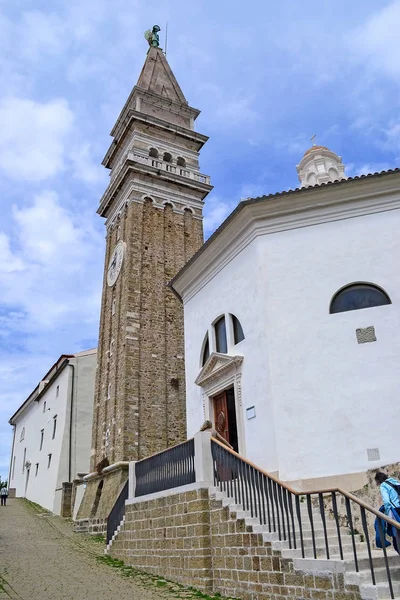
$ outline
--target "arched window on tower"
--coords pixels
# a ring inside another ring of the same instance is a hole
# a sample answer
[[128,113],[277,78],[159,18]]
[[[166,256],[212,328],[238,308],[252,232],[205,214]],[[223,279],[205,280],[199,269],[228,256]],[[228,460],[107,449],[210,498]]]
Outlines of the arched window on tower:
[[210,355],[210,349],[209,338],[208,333],[207,333],[204,339],[202,347],[201,362],[201,366],[204,366]]
[[215,337],[216,345],[216,351],[220,353],[227,353],[227,342],[226,327],[225,316],[221,316],[214,324]]
[[149,151],[149,156],[153,158],[158,158],[159,154],[157,149],[152,147]]
[[233,331],[233,335],[234,343],[235,345],[245,339],[243,329],[240,322],[235,315],[231,314],[232,323]]
[[172,155],[170,153],[166,152],[163,155],[163,161],[166,162],[171,163],[172,161]]
[[182,157],[178,157],[177,160],[177,165],[182,167],[186,167],[186,162],[184,158]]
[[344,287],[335,294],[331,300],[330,309],[331,314],[336,313],[362,309],[391,304],[391,300],[386,292],[377,286],[369,283],[354,283]]

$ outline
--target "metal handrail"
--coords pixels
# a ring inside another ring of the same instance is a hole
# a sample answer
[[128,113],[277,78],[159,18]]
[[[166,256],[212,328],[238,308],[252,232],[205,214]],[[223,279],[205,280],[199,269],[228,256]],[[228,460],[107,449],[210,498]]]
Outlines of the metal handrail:
[[125,502],[128,497],[128,481],[126,481],[107,519],[107,525],[106,542],[107,544],[111,541],[112,537],[120,524],[125,514]]
[[192,438],[184,442],[135,463],[135,477],[136,481],[135,492],[135,497],[146,495],[189,484],[195,482],[194,449],[194,439]]
[[[338,547],[340,559],[344,560],[344,547],[341,530],[343,526],[342,520],[346,518],[351,538],[351,546],[356,573],[360,571],[359,562],[360,558],[355,537],[358,532],[354,528],[354,517],[358,518],[352,510],[352,502],[358,506],[360,513],[360,520],[364,534],[372,584],[376,586],[376,579],[369,532],[366,511],[378,517],[377,523],[391,599],[395,599],[390,568],[385,543],[386,539],[382,522],[392,525],[396,530],[400,529],[400,524],[367,504],[352,494],[338,488],[333,488],[299,492],[254,464],[214,438],[210,438],[214,472],[214,485],[220,489],[253,517],[257,518],[260,524],[266,526],[269,532],[277,535],[279,540],[287,542],[289,549],[300,549],[302,558],[306,558],[304,528],[307,517],[311,533],[312,551],[313,558],[321,557],[321,551],[327,559],[332,559],[332,535],[336,538],[334,544]],[[313,495],[318,504],[323,533],[322,546],[317,548],[317,542],[314,507],[312,501]],[[325,503],[330,496],[333,518],[336,525],[336,533],[329,536]],[[346,514],[343,518],[338,512],[337,495],[343,496]],[[300,498],[305,498],[307,515],[301,513]]]
[[334,492],[339,493],[358,504],[367,510],[396,528],[400,530],[400,523],[388,517],[349,492],[337,487],[335,488],[326,488],[314,490],[302,491],[296,490],[255,464],[216,439],[212,437],[212,442],[217,444],[230,453],[257,470],[281,486],[294,495],[299,496],[305,496],[309,494],[326,494]]

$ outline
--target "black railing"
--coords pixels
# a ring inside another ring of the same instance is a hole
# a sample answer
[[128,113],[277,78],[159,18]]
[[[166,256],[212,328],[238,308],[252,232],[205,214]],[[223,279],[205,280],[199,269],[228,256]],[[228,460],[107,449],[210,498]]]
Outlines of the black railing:
[[128,497],[128,481],[127,481],[121,491],[108,517],[107,522],[107,528],[106,543],[108,544],[112,538],[117,528],[120,524],[125,514],[125,502]]
[[[349,559],[352,563],[351,570],[359,573],[361,568],[369,569],[372,584],[376,585],[376,569],[380,569],[380,578],[385,577],[388,584],[391,598],[395,598],[393,586],[393,568],[399,568],[399,556],[394,554],[388,556],[385,543],[385,527],[389,524],[396,529],[400,530],[400,525],[366,504],[353,495],[338,489],[309,492],[297,492],[262,470],[212,438],[211,448],[214,473],[214,485],[240,506],[265,527],[266,532],[275,533],[278,539],[285,542],[289,549],[298,550],[302,558]],[[371,534],[374,518],[378,518],[377,525],[382,548],[382,554],[372,553]],[[343,511],[338,510],[338,506],[343,507]],[[374,562],[374,558],[378,558],[378,563]]]
[[136,482],[135,497],[139,497],[145,495],[186,485],[195,482],[194,453],[194,438],[190,440],[135,463],[135,468]]

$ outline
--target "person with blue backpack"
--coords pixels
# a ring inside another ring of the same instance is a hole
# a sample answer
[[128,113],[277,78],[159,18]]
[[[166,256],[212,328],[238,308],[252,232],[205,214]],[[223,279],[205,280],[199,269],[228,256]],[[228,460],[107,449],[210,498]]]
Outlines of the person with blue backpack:
[[[387,516],[400,524],[400,481],[393,477],[389,477],[385,472],[378,471],[375,476],[375,482],[379,487],[383,502],[383,511]],[[394,527],[392,528],[397,547],[400,551],[400,530]]]

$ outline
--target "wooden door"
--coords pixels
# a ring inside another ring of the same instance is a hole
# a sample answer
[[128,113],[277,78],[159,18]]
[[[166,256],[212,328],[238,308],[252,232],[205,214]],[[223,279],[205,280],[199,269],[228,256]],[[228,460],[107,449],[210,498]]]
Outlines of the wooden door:
[[227,397],[226,392],[222,392],[213,398],[214,408],[214,416],[215,428],[220,435],[226,440],[230,443],[229,433],[228,410]]

